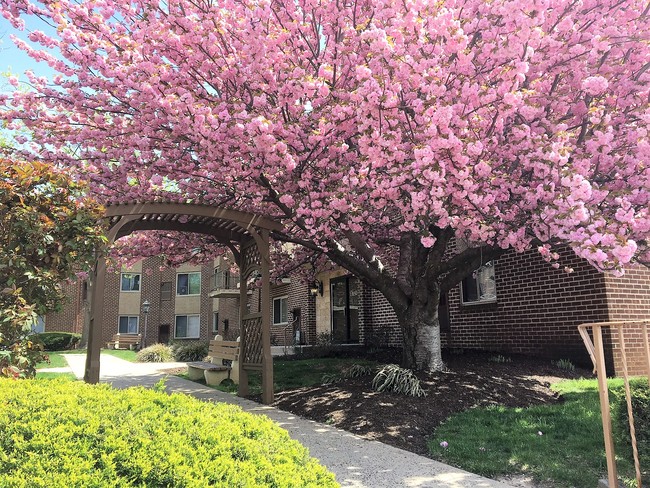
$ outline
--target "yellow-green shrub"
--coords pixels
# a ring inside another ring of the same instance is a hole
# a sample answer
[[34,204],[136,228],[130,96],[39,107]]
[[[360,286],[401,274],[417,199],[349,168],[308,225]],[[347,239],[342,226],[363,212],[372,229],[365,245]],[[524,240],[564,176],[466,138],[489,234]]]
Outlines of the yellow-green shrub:
[[115,390],[106,385],[88,385],[78,382],[60,380],[26,381],[0,379],[0,470],[3,487],[185,487],[189,488],[213,486],[229,487],[338,487],[333,475],[308,456],[307,450],[266,417],[251,415],[234,406],[208,403],[180,394],[167,395],[161,392],[139,388]]

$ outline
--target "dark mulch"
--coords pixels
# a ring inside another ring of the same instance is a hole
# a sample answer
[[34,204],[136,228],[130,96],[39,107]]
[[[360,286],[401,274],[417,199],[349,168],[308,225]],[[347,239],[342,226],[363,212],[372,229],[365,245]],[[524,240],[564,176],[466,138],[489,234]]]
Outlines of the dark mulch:
[[428,395],[423,398],[414,398],[388,393],[375,393],[371,387],[372,376],[347,380],[328,386],[303,387],[298,389],[276,392],[276,407],[316,421],[330,424],[365,438],[377,440],[419,454],[427,454],[427,440],[438,425],[453,414],[478,406],[499,405],[511,407],[523,407],[562,401],[549,387],[551,383],[567,378],[590,377],[592,372],[582,369],[569,371],[557,368],[550,361],[523,357],[512,357],[510,362],[494,362],[495,355],[473,353],[456,355],[445,358],[449,372],[430,374],[420,374],[421,385]]

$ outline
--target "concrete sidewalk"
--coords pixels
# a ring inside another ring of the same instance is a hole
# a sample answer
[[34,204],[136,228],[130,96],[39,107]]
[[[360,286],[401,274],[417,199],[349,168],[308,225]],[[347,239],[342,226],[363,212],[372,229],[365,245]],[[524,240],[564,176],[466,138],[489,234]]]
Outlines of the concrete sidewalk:
[[[395,488],[399,487],[444,488],[507,488],[508,485],[484,478],[379,442],[366,440],[336,428],[301,418],[290,413],[266,406],[174,376],[167,376],[166,387],[168,392],[184,393],[205,401],[220,402],[236,404],[249,413],[266,415],[288,431],[291,437],[309,449],[309,453],[335,474],[342,487],[359,488]],[[109,355],[101,355],[100,380],[111,384],[117,388],[136,386],[150,387],[166,376],[160,371],[186,365],[182,363],[131,363]],[[85,355],[66,355],[70,368],[78,378],[83,378]]]

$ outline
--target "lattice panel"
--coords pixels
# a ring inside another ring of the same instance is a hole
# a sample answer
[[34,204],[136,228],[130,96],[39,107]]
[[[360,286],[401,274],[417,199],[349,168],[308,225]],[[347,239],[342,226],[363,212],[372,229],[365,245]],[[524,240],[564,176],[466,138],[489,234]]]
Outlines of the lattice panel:
[[243,357],[239,359],[245,364],[250,364],[261,365],[263,356],[262,351],[262,319],[261,314],[257,316],[248,318],[245,317],[242,321],[242,326],[244,329],[245,344],[242,353]]
[[253,242],[252,244],[242,248],[242,262],[241,269],[244,270],[246,276],[248,275],[248,271],[252,268],[261,266],[261,256],[257,245]]

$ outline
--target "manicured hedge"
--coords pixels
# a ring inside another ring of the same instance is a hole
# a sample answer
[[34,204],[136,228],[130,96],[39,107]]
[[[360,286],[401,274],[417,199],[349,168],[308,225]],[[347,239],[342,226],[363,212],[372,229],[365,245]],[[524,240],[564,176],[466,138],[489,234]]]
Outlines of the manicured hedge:
[[180,394],[171,395],[141,388],[115,390],[106,385],[87,385],[79,382],[60,380],[33,381],[0,379],[0,470],[3,487],[19,488],[72,487],[279,487],[338,487],[333,475],[308,456],[307,450],[266,417],[251,415],[234,406],[208,403]]
[[35,334],[35,339],[43,343],[44,349],[46,351],[59,351],[73,349],[75,345],[80,342],[81,334],[65,332],[42,332],[44,333]]

